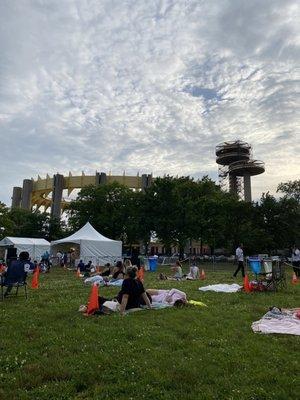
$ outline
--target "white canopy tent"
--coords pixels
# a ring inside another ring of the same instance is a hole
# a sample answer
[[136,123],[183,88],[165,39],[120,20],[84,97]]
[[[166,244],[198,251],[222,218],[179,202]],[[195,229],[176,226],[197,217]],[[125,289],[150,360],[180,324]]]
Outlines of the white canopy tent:
[[51,252],[54,256],[64,245],[75,244],[79,246],[79,258],[86,262],[90,260],[95,264],[103,265],[106,263],[113,263],[122,257],[122,242],[110,239],[98,233],[88,221],[83,227],[69,237],[51,242]]
[[39,261],[44,253],[47,251],[50,253],[50,244],[47,240],[38,238],[32,238],[10,237],[6,237],[0,241],[0,246],[6,248],[13,247],[17,249],[17,256],[23,251],[28,251],[31,260],[35,260]]

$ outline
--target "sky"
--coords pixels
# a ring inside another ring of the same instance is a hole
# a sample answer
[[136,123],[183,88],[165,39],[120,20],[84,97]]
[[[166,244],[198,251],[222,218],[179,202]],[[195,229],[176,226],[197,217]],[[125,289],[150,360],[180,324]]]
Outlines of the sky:
[[238,139],[244,140],[253,145],[253,158],[264,161],[266,173],[252,178],[252,196],[257,199],[265,192],[276,193],[276,187],[281,182],[300,178],[300,135],[299,131],[300,81],[300,3],[296,0],[43,0],[1,0],[0,5],[0,201],[10,205],[13,186],[22,186],[23,179],[57,173],[92,174],[97,170],[115,175],[122,174],[153,173],[154,177],[166,174],[200,178],[205,174],[217,181],[218,169],[215,160],[215,146],[221,142]]

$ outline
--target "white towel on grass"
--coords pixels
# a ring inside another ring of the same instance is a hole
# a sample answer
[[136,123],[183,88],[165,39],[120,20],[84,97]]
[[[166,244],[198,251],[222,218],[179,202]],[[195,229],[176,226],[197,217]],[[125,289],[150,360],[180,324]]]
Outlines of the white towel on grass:
[[209,291],[220,292],[233,293],[238,291],[242,289],[242,286],[241,286],[237,284],[217,284],[213,285],[209,285],[204,287],[200,287],[199,290],[202,291]]

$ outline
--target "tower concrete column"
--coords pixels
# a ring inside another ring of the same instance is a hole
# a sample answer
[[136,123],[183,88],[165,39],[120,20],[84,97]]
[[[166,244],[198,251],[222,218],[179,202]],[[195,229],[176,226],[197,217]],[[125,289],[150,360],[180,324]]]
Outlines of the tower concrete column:
[[152,174],[149,174],[147,178],[147,187],[150,187],[151,186],[153,181],[153,177]]
[[53,175],[53,181],[52,200],[51,213],[51,217],[60,218],[61,214],[61,204],[64,185],[64,176],[60,174],[57,174]]
[[100,174],[100,184],[102,185],[107,183],[107,177],[106,173],[102,172]]
[[146,175],[148,174],[143,174],[141,177],[142,181],[141,185],[142,187],[142,191],[143,191],[147,190],[145,189],[151,186],[152,182],[152,175],[150,174]]
[[246,202],[250,202],[252,201],[251,186],[251,178],[250,174],[245,174],[244,177],[244,199]]
[[23,181],[23,185],[21,203],[21,208],[28,210],[31,210],[31,198],[33,187],[33,181],[30,179],[24,179]]
[[147,187],[147,174],[142,174],[141,179],[142,192],[143,190],[144,192]]
[[13,187],[13,191],[12,198],[11,208],[19,208],[21,204],[22,192],[22,188],[20,187]]
[[229,174],[229,192],[233,194],[238,195],[238,187],[237,176],[233,174]]
[[96,173],[96,186],[99,185],[103,185],[107,183],[107,177],[106,173],[102,172],[101,173],[97,172]]

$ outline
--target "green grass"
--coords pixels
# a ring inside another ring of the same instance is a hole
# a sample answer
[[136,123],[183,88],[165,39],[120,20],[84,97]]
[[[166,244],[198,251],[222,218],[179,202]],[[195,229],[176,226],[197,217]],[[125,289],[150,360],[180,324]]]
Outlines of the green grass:
[[[269,307],[274,305],[290,308],[300,306],[300,285],[292,286],[288,277],[288,290],[275,293],[228,294],[214,293],[202,293],[197,290],[200,285],[233,281],[229,272],[206,272],[207,278],[205,282],[183,282],[157,281],[156,274],[146,273],[146,287],[167,288],[176,287],[188,293],[189,299],[200,300],[208,304],[207,308],[191,306],[184,309],[174,309],[143,311],[123,317],[119,315],[83,317],[77,310],[80,304],[85,304],[89,295],[90,287],[86,287],[73,273],[56,269],[40,278],[40,290],[29,290],[29,297],[27,301],[21,296],[6,299],[1,305],[0,400],[48,399],[111,399],[183,399],[250,399],[299,399],[299,337],[286,335],[267,335],[253,334],[250,324],[261,317]],[[108,297],[117,293],[118,288],[100,288],[101,294]]]

